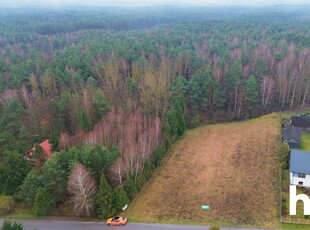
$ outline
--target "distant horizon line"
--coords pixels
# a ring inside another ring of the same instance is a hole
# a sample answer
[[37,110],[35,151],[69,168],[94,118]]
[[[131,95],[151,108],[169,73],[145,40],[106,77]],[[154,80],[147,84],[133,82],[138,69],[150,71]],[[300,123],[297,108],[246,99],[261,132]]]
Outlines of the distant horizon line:
[[179,8],[188,7],[256,7],[260,8],[267,7],[282,7],[284,6],[293,7],[310,6],[310,2],[308,3],[273,3],[255,4],[251,3],[247,4],[214,4],[210,3],[202,4],[175,4],[141,5],[105,5],[101,4],[97,5],[80,4],[35,4],[13,5],[1,5],[0,8],[54,8],[71,7],[75,8],[82,7],[92,8],[93,7],[107,8],[111,7],[124,8],[144,8],[165,7],[181,7]]

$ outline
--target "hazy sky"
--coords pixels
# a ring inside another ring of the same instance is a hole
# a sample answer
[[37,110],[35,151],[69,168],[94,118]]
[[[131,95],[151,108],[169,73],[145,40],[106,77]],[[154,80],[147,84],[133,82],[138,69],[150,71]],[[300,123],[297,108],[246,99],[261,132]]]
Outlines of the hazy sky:
[[0,6],[27,6],[31,5],[42,6],[46,5],[53,6],[76,5],[86,5],[93,6],[97,5],[104,6],[142,6],[165,5],[237,5],[256,5],[261,6],[261,5],[284,4],[309,4],[310,0],[0,0]]

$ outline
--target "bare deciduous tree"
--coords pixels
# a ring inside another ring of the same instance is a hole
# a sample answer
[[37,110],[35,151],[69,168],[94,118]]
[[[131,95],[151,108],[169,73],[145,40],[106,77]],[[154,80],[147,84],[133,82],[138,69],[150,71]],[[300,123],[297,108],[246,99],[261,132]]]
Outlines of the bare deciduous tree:
[[3,93],[0,94],[0,103],[4,106],[8,106],[12,101],[17,100],[18,100],[18,91],[15,89],[5,89]]
[[262,105],[263,108],[267,108],[269,104],[269,102],[273,96],[274,92],[274,85],[275,85],[274,81],[271,77],[267,76],[264,76],[261,85],[261,92],[260,90],[261,95],[261,99]]
[[90,174],[85,167],[81,164],[77,164],[72,171],[67,185],[67,189],[68,193],[72,195],[71,198],[72,203],[73,202],[74,206],[74,210],[75,214],[83,216],[90,216],[93,209],[94,204],[95,200],[95,195],[97,190],[97,186],[95,180]]
[[69,148],[78,143],[86,143],[92,145],[98,144],[106,146],[117,146],[121,153],[122,159],[112,167],[113,178],[122,186],[121,178],[125,177],[132,173],[138,173],[141,168],[143,168],[143,164],[151,155],[161,142],[161,128],[162,126],[160,118],[152,115],[147,114],[140,108],[132,112],[127,111],[119,107],[112,107],[111,111],[98,123],[96,124],[92,130],[88,132],[82,131],[77,132],[74,137],[62,132],[59,139],[61,149],[62,148]]
[[113,179],[119,183],[121,187],[123,187],[123,183],[122,182],[125,172],[125,164],[123,158],[119,158],[115,164],[113,165],[111,169],[112,173]]

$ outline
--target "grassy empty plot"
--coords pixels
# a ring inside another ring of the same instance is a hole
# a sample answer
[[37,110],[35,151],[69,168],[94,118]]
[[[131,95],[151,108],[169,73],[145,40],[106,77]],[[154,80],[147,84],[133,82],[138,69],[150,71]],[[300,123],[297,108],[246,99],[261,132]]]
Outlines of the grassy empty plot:
[[[166,221],[208,223],[273,225],[278,221],[279,207],[280,180],[279,175],[280,166],[277,157],[277,146],[279,134],[279,118],[275,115],[269,115],[255,120],[243,122],[206,126],[187,131],[183,139],[179,141],[147,187],[142,191],[137,199],[126,212],[129,218],[146,221]],[[201,211],[201,204],[210,205],[211,211]]]
[[306,133],[305,133],[301,134],[301,136],[302,140],[301,149],[306,151],[310,151],[310,134]]

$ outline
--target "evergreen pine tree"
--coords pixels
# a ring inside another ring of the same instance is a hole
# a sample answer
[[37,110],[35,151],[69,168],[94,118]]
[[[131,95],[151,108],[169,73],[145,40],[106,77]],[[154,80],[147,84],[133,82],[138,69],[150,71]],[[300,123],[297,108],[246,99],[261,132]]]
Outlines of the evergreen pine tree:
[[113,200],[114,206],[116,210],[116,214],[122,212],[122,208],[127,204],[129,203],[129,200],[127,195],[124,189],[120,187],[121,188],[117,188],[114,192]]
[[247,81],[246,84],[245,93],[246,91],[246,107],[251,110],[257,106],[259,102],[259,93],[257,81],[255,76],[253,75],[251,75]]
[[44,152],[42,147],[38,144],[35,144],[35,150],[34,154],[36,161],[36,166],[38,170],[39,171],[40,171],[42,166],[46,160],[46,156]]
[[185,95],[188,89],[188,81],[182,76],[180,76],[174,80],[172,84],[172,96],[175,98],[183,98]]
[[35,198],[35,199],[32,211],[34,215],[39,216],[46,216],[50,213],[52,206],[52,202],[51,197],[49,193],[46,189],[43,188],[39,188],[36,193]]
[[174,101],[174,112],[175,118],[177,121],[176,133],[178,137],[182,136],[184,133],[185,129],[185,125],[184,108],[184,103],[183,98],[179,98]]
[[21,223],[13,222],[12,222],[5,220],[2,225],[1,230],[24,230],[24,229]]
[[113,203],[113,191],[106,178],[104,174],[103,173],[100,180],[100,184],[99,189],[97,193],[96,203],[97,205],[97,213],[100,218],[107,218],[114,215],[115,213],[115,211]]
[[133,178],[131,176],[129,177],[128,177],[124,183],[124,189],[126,192],[130,201],[132,201],[136,196],[138,192],[137,186]]
[[56,151],[58,150],[58,146],[59,142],[57,134],[54,130],[53,128],[50,133],[49,143],[52,145],[52,151]]
[[81,117],[80,125],[82,129],[87,131],[91,130],[92,127],[88,117],[87,116],[85,112],[82,112]]
[[35,153],[34,153],[36,158],[40,158],[40,156],[41,156],[43,152],[43,148],[38,144],[36,142],[35,147]]

